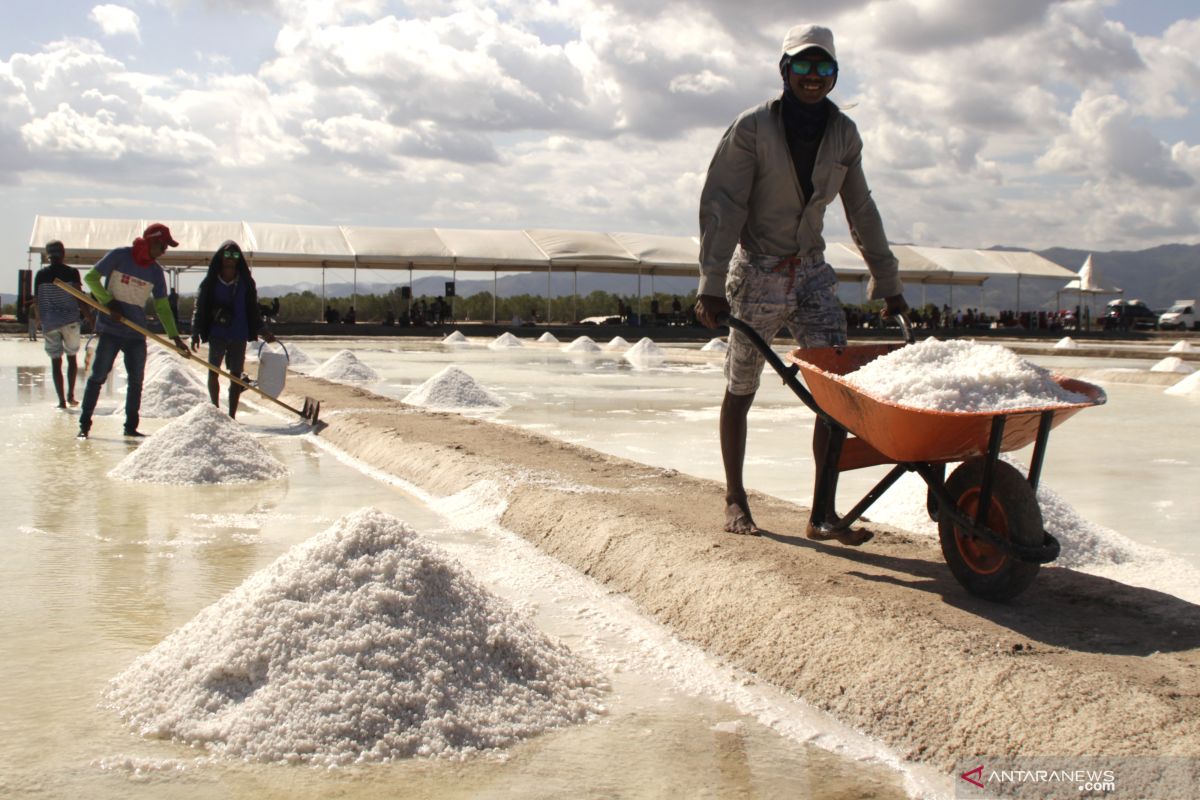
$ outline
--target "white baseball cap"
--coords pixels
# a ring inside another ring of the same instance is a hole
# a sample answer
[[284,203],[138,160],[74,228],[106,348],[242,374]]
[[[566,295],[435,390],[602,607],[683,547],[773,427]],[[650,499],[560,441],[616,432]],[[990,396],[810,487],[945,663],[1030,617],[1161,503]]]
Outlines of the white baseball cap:
[[811,47],[822,48],[835,62],[837,59],[832,31],[825,27],[812,24],[801,24],[793,27],[788,31],[783,41],[782,50],[784,55],[791,56]]

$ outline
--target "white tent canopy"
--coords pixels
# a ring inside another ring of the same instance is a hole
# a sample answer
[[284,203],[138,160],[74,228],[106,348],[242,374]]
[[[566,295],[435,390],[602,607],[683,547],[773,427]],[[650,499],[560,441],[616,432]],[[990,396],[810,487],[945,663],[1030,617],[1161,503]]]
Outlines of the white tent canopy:
[[[40,215],[35,218],[28,252],[42,254],[46,242],[57,239],[65,243],[68,263],[89,265],[113,248],[128,245],[153,220],[167,224],[180,244],[159,259],[165,268],[206,266],[213,252],[228,238],[238,242],[255,267],[368,267],[378,269],[480,271],[573,271],[678,276],[697,276],[699,240],[692,236],[537,229],[501,230],[300,225],[277,223],[78,218]],[[900,263],[900,276],[906,283],[925,285],[980,285],[992,276],[1071,279],[1075,274],[1033,253],[897,245],[893,249]],[[831,241],[825,254],[842,281],[865,283],[870,275],[856,245]]]
[[1108,285],[1094,263],[1093,256],[1089,254],[1076,277],[1063,287],[1063,291],[1072,291],[1089,294],[1107,295],[1112,294],[1124,294],[1124,289]]

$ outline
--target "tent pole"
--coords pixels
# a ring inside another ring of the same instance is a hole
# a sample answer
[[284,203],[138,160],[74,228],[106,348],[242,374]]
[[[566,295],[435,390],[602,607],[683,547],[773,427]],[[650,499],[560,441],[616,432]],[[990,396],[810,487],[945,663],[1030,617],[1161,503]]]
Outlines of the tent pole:
[[409,272],[409,279],[408,283],[409,287],[409,298],[405,310],[408,316],[410,325],[412,324],[412,317],[411,310],[414,302],[413,293],[413,265],[410,261]]
[[638,301],[637,308],[638,324],[640,327],[642,320],[642,276],[641,267],[639,264],[637,276],[637,283]]
[[547,289],[546,324],[551,323],[551,296],[552,264],[548,263],[547,266]]
[[498,309],[497,302],[498,280],[498,271],[494,266],[493,273],[493,308],[492,323],[497,324],[497,313]]
[[[1018,272],[1017,283],[1017,290],[1016,311],[1019,317],[1021,309],[1021,276]],[[1057,313],[1058,308],[1054,309]]]
[[578,267],[576,267],[573,273],[572,309],[572,322],[573,324],[578,322],[578,307],[577,303],[578,299],[577,281],[578,271]]
[[351,310],[354,310],[356,316],[357,285],[357,265],[358,267],[357,255],[355,255],[353,265],[352,294],[352,301]]
[[452,281],[455,285],[455,294],[450,297],[450,312],[451,320],[456,319],[455,314],[455,303],[457,295],[456,276],[456,264],[452,269]]
[[322,265],[322,314],[324,314],[325,307],[327,306],[326,293],[326,269],[323,263]]

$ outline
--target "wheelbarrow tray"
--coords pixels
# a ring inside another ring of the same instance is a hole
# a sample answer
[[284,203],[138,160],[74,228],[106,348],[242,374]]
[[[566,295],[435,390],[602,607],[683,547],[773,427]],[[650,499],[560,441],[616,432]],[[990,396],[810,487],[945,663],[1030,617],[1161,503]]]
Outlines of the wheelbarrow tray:
[[800,348],[787,353],[786,359],[800,370],[811,394],[822,410],[858,438],[847,441],[838,464],[841,471],[880,464],[917,462],[940,463],[959,461],[988,454],[993,423],[1000,414],[1006,417],[1000,452],[1022,449],[1036,440],[1044,413],[1050,412],[1050,428],[1055,427],[1082,409],[1106,403],[1106,396],[1102,389],[1089,383],[1057,375],[1052,377],[1062,388],[1089,398],[1085,402],[989,412],[956,412],[916,408],[869,395],[847,381],[844,376],[904,345],[866,345],[841,348]]

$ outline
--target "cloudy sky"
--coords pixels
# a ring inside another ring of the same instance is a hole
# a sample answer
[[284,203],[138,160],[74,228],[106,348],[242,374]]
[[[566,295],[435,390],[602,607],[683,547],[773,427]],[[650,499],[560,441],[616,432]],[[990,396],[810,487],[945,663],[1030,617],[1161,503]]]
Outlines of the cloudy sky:
[[[865,165],[891,240],[976,247],[996,244],[1134,249],[1171,241],[1200,242],[1200,5],[1194,0],[789,0],[464,0],[392,2],[385,0],[124,0],[112,3],[7,0],[0,30],[0,252],[22,268],[35,214],[459,227],[545,227],[695,234],[697,197],[715,144],[736,113],[778,93],[778,46],[787,27],[801,21],[821,21],[835,31],[842,73],[833,98],[856,120],[866,140]],[[834,238],[846,233],[835,208],[828,217]],[[0,289],[14,291],[15,270],[0,277]]]

